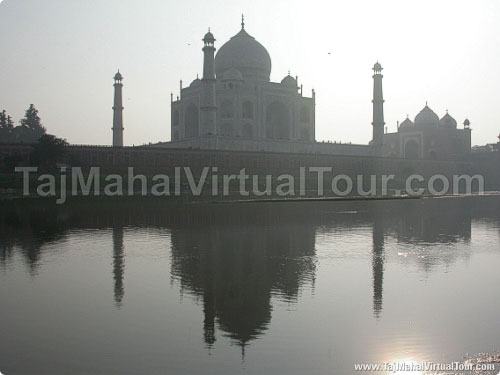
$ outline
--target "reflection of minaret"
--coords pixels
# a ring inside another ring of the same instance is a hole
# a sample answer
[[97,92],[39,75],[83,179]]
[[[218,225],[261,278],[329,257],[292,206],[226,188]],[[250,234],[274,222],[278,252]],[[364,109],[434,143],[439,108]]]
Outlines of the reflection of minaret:
[[373,304],[374,314],[378,319],[382,311],[383,289],[384,257],[384,236],[383,225],[380,219],[376,219],[373,225],[373,248],[372,261],[373,283]]
[[204,293],[204,298],[203,302],[204,308],[204,340],[206,344],[209,348],[213,346],[216,340],[215,337],[215,317],[216,313],[215,308],[215,296],[212,290],[206,290]]
[[204,340],[208,348],[211,348],[214,344],[216,340],[215,335],[216,302],[216,285],[213,272],[213,254],[209,252],[207,255],[207,262],[205,280],[206,286],[204,290],[203,298],[204,312]]
[[123,278],[124,274],[124,249],[123,238],[124,234],[123,227],[114,227],[112,236],[113,238],[113,267],[114,289],[114,296],[117,306],[121,306],[122,301],[124,294]]

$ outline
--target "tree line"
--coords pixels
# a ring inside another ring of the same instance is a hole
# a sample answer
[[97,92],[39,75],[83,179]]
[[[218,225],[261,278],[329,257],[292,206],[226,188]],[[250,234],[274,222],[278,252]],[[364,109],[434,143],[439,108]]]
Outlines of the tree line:
[[27,143],[32,144],[37,142],[42,135],[46,134],[46,129],[43,125],[39,116],[38,111],[32,103],[25,112],[25,116],[19,122],[19,126],[14,126],[14,122],[11,116],[7,114],[4,109],[0,114],[0,143]]
[[[46,129],[43,125],[40,117],[38,111],[32,103],[25,112],[24,118],[19,121],[19,125],[15,126],[11,116],[8,115],[4,109],[0,114],[0,143],[12,143],[17,144],[22,143],[32,145],[32,151],[30,155],[30,164],[36,166],[46,169],[54,168],[58,162],[62,161],[66,152],[66,147],[68,144],[65,139],[60,139],[53,135],[47,133]],[[0,166],[0,170],[6,170],[10,172],[23,160],[19,154],[14,154],[6,156]]]

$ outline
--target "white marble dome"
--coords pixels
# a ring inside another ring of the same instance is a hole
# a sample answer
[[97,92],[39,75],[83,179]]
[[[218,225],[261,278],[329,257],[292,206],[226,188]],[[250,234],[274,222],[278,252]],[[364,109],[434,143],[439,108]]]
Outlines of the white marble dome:
[[219,79],[223,77],[224,72],[232,68],[239,70],[245,80],[250,79],[269,81],[272,66],[270,56],[266,49],[243,29],[239,33],[234,36],[220,48],[215,57],[215,73]]
[[414,122],[416,126],[438,126],[439,124],[439,118],[437,114],[431,109],[426,105],[417,115]]
[[201,84],[201,80],[197,77],[196,79],[191,82],[190,87],[196,87],[200,85]]
[[297,88],[297,82],[295,78],[293,78],[289,73],[281,82],[282,85],[291,88]]

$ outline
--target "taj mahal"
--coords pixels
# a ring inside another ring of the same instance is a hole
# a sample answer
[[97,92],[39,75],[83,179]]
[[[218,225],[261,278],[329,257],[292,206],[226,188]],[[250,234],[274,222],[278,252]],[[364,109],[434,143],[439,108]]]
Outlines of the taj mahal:
[[[457,121],[447,112],[441,119],[427,104],[412,122],[409,117],[398,126],[397,132],[388,133],[384,119],[384,102],[382,84],[382,65],[377,62],[373,67],[373,122],[366,129],[372,132],[372,141],[367,145],[316,142],[316,94],[313,89],[310,97],[304,94],[297,78],[289,74],[279,82],[270,82],[272,63],[270,55],[264,46],[248,33],[242,16],[241,29],[216,52],[216,38],[210,30],[203,36],[203,74],[201,78],[197,77],[185,88],[181,80],[179,96],[171,95],[171,141],[155,144],[164,148],[264,152],[276,152],[337,155],[394,157],[414,159],[445,160],[454,160],[468,154],[471,149],[471,136],[470,121],[466,119],[462,128],[457,128]],[[115,146],[123,145],[122,105],[121,101],[122,77],[119,72],[115,78],[115,116],[113,128]]]
[[296,79],[289,75],[279,83],[269,82],[272,64],[270,56],[266,49],[246,31],[242,20],[241,30],[220,48],[215,58],[214,35],[209,31],[203,38],[204,67],[202,80],[197,78],[187,87],[181,90],[180,98],[172,103],[172,141],[176,142],[211,136],[236,137],[252,140],[260,139],[290,141],[312,141],[314,137],[314,92],[312,98],[305,97],[298,93],[299,88]]

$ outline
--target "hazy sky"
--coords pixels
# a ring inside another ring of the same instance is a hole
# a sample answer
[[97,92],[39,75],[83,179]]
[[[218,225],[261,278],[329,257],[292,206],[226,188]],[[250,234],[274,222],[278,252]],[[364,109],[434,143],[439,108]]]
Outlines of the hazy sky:
[[5,0],[0,3],[0,106],[18,121],[30,103],[35,104],[48,131],[73,143],[111,144],[113,77],[118,67],[124,75],[125,145],[170,140],[170,93],[178,94],[180,78],[188,85],[202,70],[202,38],[210,25],[219,47],[240,30],[241,12],[245,13],[247,31],[265,46],[271,55],[273,65],[271,79],[278,82],[291,70],[292,75],[298,75],[308,97],[312,88],[317,91],[316,139],[366,143],[371,139],[372,66],[378,58],[384,68],[384,89],[386,122],[390,132],[396,130],[396,121],[405,119],[408,113],[412,120],[426,103],[442,118],[447,108],[460,124],[469,116],[473,130],[473,144],[495,143],[500,130],[500,0],[454,0],[278,1],[274,0],[230,1],[213,0],[193,1],[147,0]]

